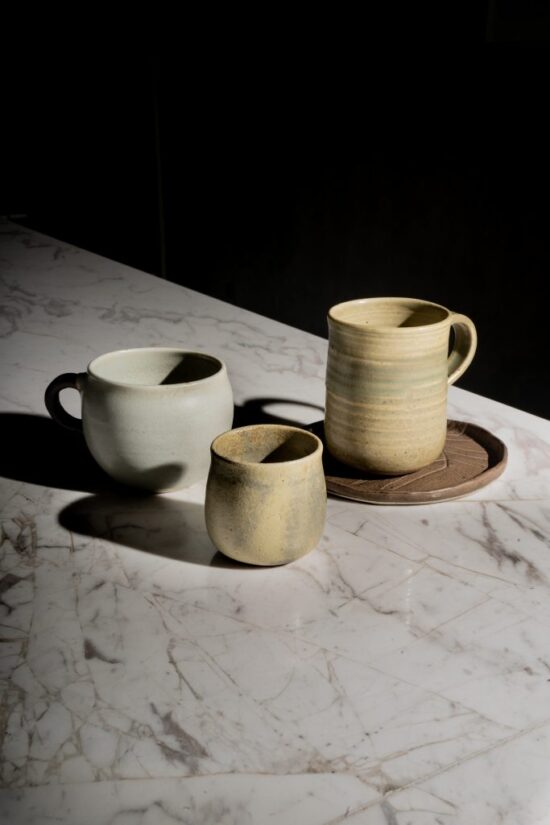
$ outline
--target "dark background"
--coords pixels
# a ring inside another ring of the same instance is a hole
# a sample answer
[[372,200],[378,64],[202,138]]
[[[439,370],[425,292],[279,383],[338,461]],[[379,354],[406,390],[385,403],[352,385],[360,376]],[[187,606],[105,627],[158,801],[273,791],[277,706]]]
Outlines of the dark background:
[[478,355],[459,385],[543,416],[550,417],[546,287],[549,272],[550,176],[547,39],[550,17],[547,3],[510,2],[475,3],[460,19],[461,48],[447,55],[444,37],[420,68],[417,49],[402,52],[399,66],[382,49],[338,75],[334,55],[300,73],[285,72],[284,52],[270,72],[259,72],[257,63],[210,56],[198,65],[154,50],[125,54],[86,49],[28,54],[7,77],[4,101],[10,146],[4,153],[5,180],[0,190],[0,212],[43,232],[325,337],[327,311],[333,303],[356,297],[400,295],[429,299],[471,316],[479,330]]

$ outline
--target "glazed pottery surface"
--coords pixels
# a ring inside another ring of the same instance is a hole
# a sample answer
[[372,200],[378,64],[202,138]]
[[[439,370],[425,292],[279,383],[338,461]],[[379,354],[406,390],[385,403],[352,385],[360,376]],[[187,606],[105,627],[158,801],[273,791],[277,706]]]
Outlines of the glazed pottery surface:
[[212,444],[212,461],[207,485],[205,510],[207,530],[213,542],[222,553],[238,561],[258,565],[280,565],[297,559],[315,547],[323,533],[326,511],[326,488],[322,464],[322,443],[315,435],[295,427],[279,425],[256,425],[237,429],[219,436]]
[[[46,391],[46,405],[53,418],[65,426],[83,431],[88,448],[100,466],[118,482],[158,492],[189,486],[207,475],[210,461],[210,445],[214,437],[231,426],[233,417],[233,396],[226,368],[220,360],[209,355],[177,349],[156,347],[116,351],[100,356],[91,362],[86,373],[61,375],[52,382]],[[59,403],[59,392],[66,387],[78,388],[82,397],[82,421],[68,414]]]
[[[437,459],[445,444],[447,418],[446,411],[448,386],[460,377],[474,357],[477,341],[475,326],[470,319],[431,302],[407,298],[374,298],[349,301],[332,307],[328,314],[329,344],[326,384],[325,434],[328,449],[339,461],[359,469],[384,475],[398,475],[416,471]],[[448,357],[449,338],[452,326],[455,333],[454,348]]]

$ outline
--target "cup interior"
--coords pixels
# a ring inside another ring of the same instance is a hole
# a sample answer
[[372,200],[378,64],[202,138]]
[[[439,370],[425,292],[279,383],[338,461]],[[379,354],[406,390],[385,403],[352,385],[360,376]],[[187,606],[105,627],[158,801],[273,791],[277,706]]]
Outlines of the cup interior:
[[233,463],[252,464],[265,464],[289,462],[302,459],[313,454],[323,446],[317,437],[311,433],[292,427],[277,425],[253,425],[232,430],[217,437],[213,443],[212,450],[219,457]]
[[378,328],[397,328],[416,327],[430,325],[444,321],[449,315],[448,310],[438,305],[416,299],[396,298],[377,298],[373,299],[362,299],[346,302],[332,307],[328,316],[333,320],[348,324]]
[[155,348],[141,348],[108,353],[97,358],[90,364],[89,371],[93,376],[112,383],[134,386],[157,386],[185,384],[206,379],[220,371],[223,365],[219,360],[212,356],[201,353],[189,352],[175,349]]

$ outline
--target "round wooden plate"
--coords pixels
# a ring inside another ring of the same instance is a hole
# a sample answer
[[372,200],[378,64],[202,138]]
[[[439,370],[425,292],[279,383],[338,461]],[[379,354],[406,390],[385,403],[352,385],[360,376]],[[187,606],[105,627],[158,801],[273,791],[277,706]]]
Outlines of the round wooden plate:
[[[446,501],[460,497],[485,486],[502,474],[507,464],[507,447],[501,440],[486,430],[474,424],[449,420],[447,424],[447,436],[444,451],[436,461],[416,472],[398,477],[385,477],[370,475],[341,463],[331,456],[325,445],[324,458],[324,468],[328,492],[336,496],[374,504],[412,505]],[[324,441],[323,422],[319,420],[309,428]]]

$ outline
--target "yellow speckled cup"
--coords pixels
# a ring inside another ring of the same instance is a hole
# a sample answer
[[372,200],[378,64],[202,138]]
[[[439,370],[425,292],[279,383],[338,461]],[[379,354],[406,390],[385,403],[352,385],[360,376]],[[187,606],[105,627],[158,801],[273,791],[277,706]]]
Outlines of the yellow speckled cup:
[[326,487],[322,464],[322,443],[314,434],[294,427],[279,425],[254,425],[233,430],[216,437],[211,446],[211,465],[206,492],[205,513],[207,530],[215,546],[224,554],[238,561],[258,565],[280,565],[297,559],[315,547],[323,533],[326,511]]
[[[399,475],[415,471],[437,459],[443,449],[446,436],[447,388],[461,376],[473,359],[477,343],[476,327],[468,317],[454,313],[438,304],[412,298],[371,298],[345,302],[332,307],[328,314],[329,344],[326,384],[325,436],[329,451],[339,460],[358,469],[382,475]],[[454,349],[448,357],[450,327],[455,331]]]

